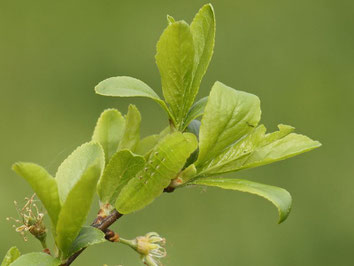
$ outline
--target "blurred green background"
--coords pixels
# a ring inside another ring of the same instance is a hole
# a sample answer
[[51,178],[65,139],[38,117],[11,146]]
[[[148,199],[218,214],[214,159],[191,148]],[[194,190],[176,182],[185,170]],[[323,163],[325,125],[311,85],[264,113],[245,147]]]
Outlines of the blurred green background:
[[[162,196],[144,210],[123,218],[114,227],[124,238],[132,238],[150,231],[157,231],[168,239],[168,256],[164,261],[164,265],[240,265],[244,266],[305,265],[353,265],[354,253],[354,184],[353,141],[354,51],[354,0],[310,0],[286,1],[282,0],[218,0],[212,2],[216,11],[217,24],[216,47],[213,59],[202,85],[198,98],[206,96],[215,80],[219,80],[232,87],[259,95],[262,101],[263,121],[269,130],[275,130],[278,122],[296,126],[297,131],[321,141],[324,147],[292,159],[252,170],[241,171],[233,176],[285,187],[293,195],[294,203],[291,215],[285,223],[277,225],[276,211],[266,200],[247,194],[213,189],[206,190],[193,188]],[[147,99],[114,99],[95,95],[93,88],[100,81],[111,76],[128,75],[142,79],[161,95],[159,75],[154,62],[155,45],[166,24],[166,13],[189,22],[205,1],[171,0],[130,1],[106,0],[96,1],[0,0],[0,180],[0,252],[1,258],[10,246],[17,245],[23,253],[41,248],[32,238],[27,245],[4,218],[17,215],[12,200],[23,202],[23,198],[31,194],[29,186],[9,169],[12,163],[19,160],[36,162],[46,167],[53,174],[60,163],[75,147],[89,140],[97,118],[105,108],[114,107],[125,113],[129,103],[135,103],[143,114],[142,135],[158,132],[166,125],[166,116],[157,104]],[[74,265],[139,265],[138,256],[127,247],[108,243],[86,251]],[[98,206],[93,207],[92,218]]]

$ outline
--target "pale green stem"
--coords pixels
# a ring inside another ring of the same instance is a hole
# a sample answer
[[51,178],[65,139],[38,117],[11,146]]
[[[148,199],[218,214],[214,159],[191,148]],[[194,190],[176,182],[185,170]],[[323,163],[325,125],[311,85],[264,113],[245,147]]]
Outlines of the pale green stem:
[[136,250],[137,246],[136,240],[127,240],[123,238],[120,238],[119,240],[119,244],[120,243],[127,245]]

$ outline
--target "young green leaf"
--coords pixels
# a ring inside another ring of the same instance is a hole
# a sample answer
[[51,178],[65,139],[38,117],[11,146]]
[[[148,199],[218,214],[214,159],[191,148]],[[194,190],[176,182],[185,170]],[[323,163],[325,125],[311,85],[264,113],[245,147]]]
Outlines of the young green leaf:
[[17,247],[13,246],[7,252],[1,264],[1,266],[8,266],[17,259],[21,255],[20,252]]
[[86,169],[75,184],[71,189],[63,203],[56,229],[56,244],[62,252],[64,257],[66,258],[73,242],[78,235],[90,209],[94,194],[95,194],[97,182],[101,174],[102,168],[98,165],[93,164],[93,165]]
[[133,178],[129,182],[121,191],[117,199],[115,206],[120,213],[125,214],[141,209],[150,203],[163,192],[163,189],[168,186],[172,179],[174,179],[184,165],[187,159],[190,155],[197,147],[197,139],[192,133],[185,133],[175,132],[175,133],[168,135],[162,140],[158,144],[151,153],[143,169]]
[[45,169],[38,165],[31,163],[17,162],[19,163],[14,164],[12,168],[15,172],[24,178],[30,185],[39,198],[46,209],[50,217],[53,224],[56,225],[61,206],[60,205],[58,190],[56,181]]
[[170,127],[168,126],[158,134],[151,135],[144,138],[140,141],[139,142],[134,152],[137,154],[142,155],[146,155],[157,145],[159,141],[165,137],[166,135],[170,133]]
[[266,129],[264,125],[260,125],[252,130],[251,132],[242,138],[234,144],[225,149],[224,151],[214,158],[199,171],[199,175],[209,175],[228,172],[235,171],[246,161],[248,156],[253,152],[264,138],[265,133]]
[[32,252],[34,253],[29,253],[21,256],[12,263],[11,266],[28,266],[32,265],[39,266],[56,266],[60,265],[60,261],[57,259],[43,252]]
[[83,175],[87,170],[93,166],[103,171],[105,163],[104,153],[100,144],[93,142],[89,142],[91,143],[86,143],[77,148],[59,167],[56,174],[56,179],[58,186],[60,202],[63,204],[72,188],[80,181]]
[[195,103],[193,105],[189,111],[185,119],[183,126],[183,131],[191,122],[204,114],[204,110],[208,100],[208,97],[204,97]]
[[306,136],[299,134],[292,133],[278,140],[272,142],[266,145],[256,149],[247,159],[244,163],[239,169],[243,169],[256,167],[267,164],[286,159],[297,155],[306,152],[310,151],[321,146],[320,142],[312,140]]
[[240,170],[240,169],[251,168],[281,160],[309,151],[320,146],[320,143],[312,140],[305,136],[297,134],[290,134],[294,129],[293,127],[284,125],[279,125],[279,131],[271,133],[265,134],[266,128],[262,125],[256,128],[237,142],[226,149],[203,168],[199,173],[199,175],[212,175]]
[[212,57],[215,43],[215,33],[216,27],[215,20],[215,16],[213,8],[211,4],[205,4],[199,11],[194,18],[192,22],[190,27],[193,37],[194,44],[195,48],[196,60],[197,64],[192,85],[192,91],[198,92],[202,79],[206,72]]
[[187,183],[195,177],[197,173],[197,170],[194,164],[192,164],[180,172],[177,179],[174,180],[177,182],[174,182],[175,187],[177,187]]
[[172,113],[176,120],[177,126],[178,127],[182,126],[183,120],[193,103],[197,92],[192,86],[194,66],[194,57],[195,53],[194,48],[193,37],[189,25],[183,21],[179,21],[170,24],[162,34],[157,44],[156,62],[160,73],[163,93],[166,101],[171,109]]
[[255,95],[240,91],[235,90],[217,81],[212,88],[210,94],[201,123],[199,139],[200,139],[198,159],[196,163],[197,168],[201,166],[222,152],[227,147],[241,138],[254,128],[259,123],[261,112],[259,98]]
[[172,16],[168,15],[167,16],[167,20],[168,24],[171,24],[175,22],[175,20]]
[[219,187],[225,189],[235,190],[243,192],[247,192],[263,197],[271,202],[277,207],[279,215],[279,223],[283,222],[288,216],[290,212],[291,208],[292,200],[291,196],[287,190],[277,187],[258,183],[246,180],[239,179],[223,178],[208,178],[204,178],[198,179],[190,183],[191,184]]
[[291,126],[282,124],[279,124],[278,127],[279,130],[271,133],[267,133],[262,139],[260,144],[257,146],[264,146],[273,142],[286,136],[291,133],[295,130],[295,128]]
[[159,134],[153,134],[155,135],[151,135],[144,138],[140,141],[139,142],[134,152],[137,154],[141,155],[145,155],[147,153],[152,150],[153,147],[158,143],[161,138],[160,138]]
[[85,248],[94,245],[106,242],[105,235],[102,231],[98,229],[91,226],[86,226],[81,228],[81,230],[79,234],[72,244],[72,245],[68,253],[68,257],[75,253],[79,251],[83,248]]
[[119,142],[121,141],[125,127],[125,119],[118,110],[114,109],[106,109],[101,115],[97,122],[93,135],[92,140],[99,143],[102,147],[104,151],[106,163],[108,163],[111,157],[118,149]]
[[143,168],[145,163],[145,159],[141,156],[136,155],[127,150],[123,150],[116,153],[112,158],[106,167],[102,176],[98,184],[97,189],[101,204],[110,203],[108,204],[114,205],[118,195],[123,187],[127,184],[129,180],[133,177]]
[[165,102],[145,83],[135,78],[124,76],[117,77],[112,77],[105,80],[99,83],[95,88],[95,92],[100,95],[106,96],[119,97],[144,97],[151,98],[161,106],[167,113],[172,122],[175,123],[175,119],[173,115],[168,108]]
[[142,81],[135,78],[130,77],[126,76],[120,76],[116,77],[112,77],[105,80],[99,83],[95,88],[96,93],[100,95],[106,96],[121,97],[145,97],[150,98],[154,100],[161,101],[160,97],[156,94],[154,90],[150,88],[147,84]]
[[140,130],[141,116],[136,106],[132,105],[129,105],[128,112],[126,116],[126,125],[122,139],[119,145],[119,150],[128,149],[132,151],[134,151],[140,139]]

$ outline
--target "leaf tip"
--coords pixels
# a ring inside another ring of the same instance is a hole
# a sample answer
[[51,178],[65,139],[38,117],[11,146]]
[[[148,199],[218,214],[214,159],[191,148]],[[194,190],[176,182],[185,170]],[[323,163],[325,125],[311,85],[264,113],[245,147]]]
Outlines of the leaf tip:
[[172,16],[168,15],[167,14],[167,19],[168,25],[173,24],[171,23],[175,23],[175,20]]
[[284,190],[287,194],[288,198],[287,208],[286,210],[282,210],[279,206],[278,208],[278,212],[279,216],[278,224],[280,224],[284,222],[288,217],[291,211],[292,207],[292,197],[290,193],[288,191]]
[[314,141],[316,145],[316,147],[314,148],[318,148],[322,146],[322,143],[316,140]]
[[12,164],[11,169],[16,173],[19,175],[21,175],[21,168],[22,170],[24,166],[25,167],[26,163],[27,165],[32,163],[27,163],[19,161],[20,162],[16,162]]
[[208,4],[204,4],[199,10],[196,16],[197,16],[201,13],[206,10],[211,13],[212,17],[215,17],[215,13],[213,5],[210,3],[206,3]]
[[11,169],[16,172],[17,172],[17,171],[20,166],[21,162],[16,162],[12,164]]
[[214,16],[215,13],[214,8],[212,4],[213,3],[207,3],[209,4],[205,4],[202,8],[202,9],[205,8],[209,9],[212,13]]
[[137,106],[133,104],[129,104],[128,109],[128,113],[131,112],[135,112],[138,117],[141,118],[141,116],[140,112],[137,107]]
[[99,87],[101,83],[101,82],[97,84],[94,88],[95,93],[99,95],[102,95],[100,91],[100,87]]

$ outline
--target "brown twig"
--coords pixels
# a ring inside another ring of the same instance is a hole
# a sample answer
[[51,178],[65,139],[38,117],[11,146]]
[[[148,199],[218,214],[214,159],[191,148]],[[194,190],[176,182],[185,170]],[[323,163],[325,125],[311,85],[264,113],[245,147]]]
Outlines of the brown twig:
[[[122,214],[120,214],[117,210],[113,210],[111,214],[98,223],[97,223],[96,219],[91,225],[92,226],[99,229],[104,232],[107,230],[109,226],[110,226],[121,217],[124,215]],[[86,248],[83,248],[69,257],[67,261],[60,266],[67,266],[71,264]]]
[[174,192],[175,188],[170,186],[166,187],[164,190],[164,192],[169,193],[170,193]]
[[[92,226],[99,229],[105,233],[106,233],[108,228],[116,221],[121,217],[124,215],[120,214],[117,210],[114,209],[110,214],[110,215],[104,218],[103,217],[101,212],[100,211],[97,217],[91,225]],[[83,248],[69,257],[67,261],[63,264],[60,266],[68,266],[87,248]],[[170,193],[174,191],[175,189],[174,187],[169,186],[164,189],[164,192]]]
[[120,239],[118,234],[115,232],[109,229],[106,229],[105,232],[105,239],[111,242],[119,242],[119,238]]

